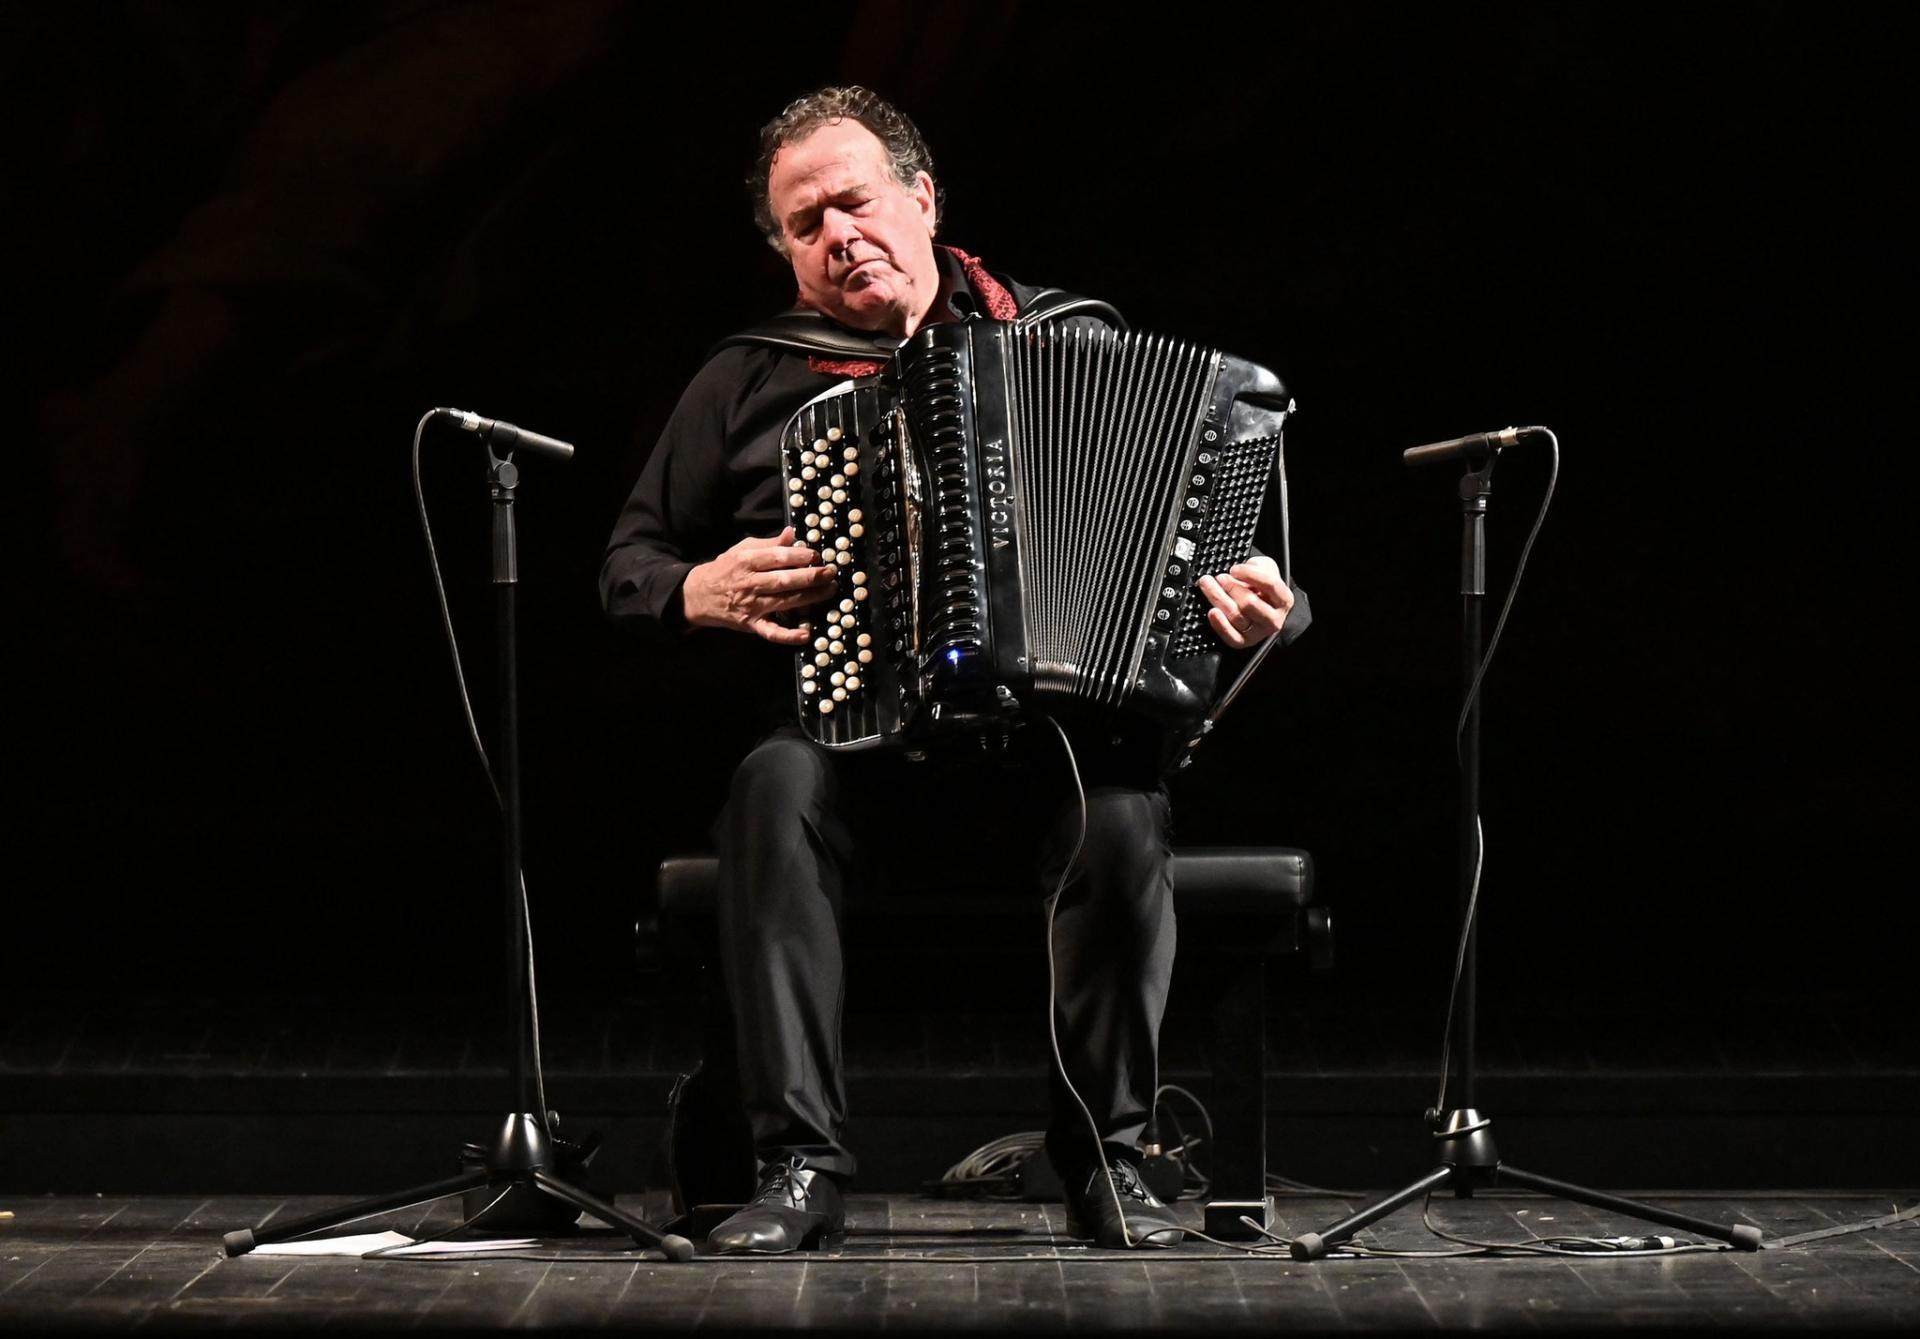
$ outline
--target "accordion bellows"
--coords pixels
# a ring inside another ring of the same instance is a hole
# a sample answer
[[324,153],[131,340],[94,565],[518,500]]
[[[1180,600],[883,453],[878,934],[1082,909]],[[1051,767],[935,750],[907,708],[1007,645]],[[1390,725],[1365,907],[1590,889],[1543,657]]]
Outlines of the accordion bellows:
[[1222,648],[1206,623],[1207,600],[1194,583],[1246,558],[1279,452],[1289,396],[1272,372],[1236,357],[1161,336],[1089,327],[978,321],[930,327],[904,345],[881,375],[839,385],[807,404],[791,419],[781,443],[790,519],[800,537],[840,570],[835,595],[812,620],[816,638],[795,657],[795,698],[804,729],[822,744],[844,748],[904,743],[1060,707],[1148,718],[1180,738],[1195,732],[1217,700]]

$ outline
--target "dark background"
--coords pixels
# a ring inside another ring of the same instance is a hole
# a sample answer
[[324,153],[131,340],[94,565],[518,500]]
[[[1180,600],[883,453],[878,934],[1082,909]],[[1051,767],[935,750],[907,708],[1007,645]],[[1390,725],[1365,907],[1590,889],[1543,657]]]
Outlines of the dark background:
[[[1898,1019],[1913,932],[1908,637],[1911,208],[1907,84],[1913,21],[1892,8],[1301,5],[1153,10],[1023,4],[657,7],[569,4],[8,5],[3,13],[7,396],[27,449],[9,452],[9,973],[16,989],[76,987],[108,996],[183,985],[215,997],[485,985],[499,960],[490,798],[468,745],[409,483],[409,432],[429,406],[464,406],[577,442],[571,464],[524,460],[520,516],[526,853],[547,992],[626,990],[632,921],[662,853],[701,845],[737,742],[725,700],[670,646],[607,625],[594,586],[606,534],[675,398],[714,339],[786,304],[792,284],[751,228],[740,183],[761,121],[823,82],[869,82],[918,119],[951,198],[941,234],[1016,277],[1110,298],[1140,327],[1210,342],[1279,370],[1301,405],[1289,433],[1294,566],[1318,613],[1312,634],[1269,666],[1175,792],[1180,840],[1303,844],[1342,920],[1346,988],[1442,977],[1455,922],[1453,730],[1459,690],[1457,469],[1407,470],[1403,447],[1509,423],[1547,423],[1565,447],[1559,484],[1486,689],[1484,980],[1525,997],[1710,1008],[1733,992],[1868,994]],[[483,731],[494,720],[484,452],[441,427],[424,444],[425,495]],[[1491,505],[1492,594],[1503,596],[1547,485],[1549,452],[1533,445],[1502,458]]]

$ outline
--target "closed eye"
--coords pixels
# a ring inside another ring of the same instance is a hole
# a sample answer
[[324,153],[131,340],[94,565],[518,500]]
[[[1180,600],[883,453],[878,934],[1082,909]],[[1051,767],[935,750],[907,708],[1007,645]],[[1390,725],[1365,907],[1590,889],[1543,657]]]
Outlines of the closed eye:
[[808,242],[818,234],[824,209],[837,209],[845,213],[865,216],[872,212],[878,197],[873,195],[851,194],[830,198],[820,211],[808,210],[791,217],[787,224],[788,233],[795,241]]

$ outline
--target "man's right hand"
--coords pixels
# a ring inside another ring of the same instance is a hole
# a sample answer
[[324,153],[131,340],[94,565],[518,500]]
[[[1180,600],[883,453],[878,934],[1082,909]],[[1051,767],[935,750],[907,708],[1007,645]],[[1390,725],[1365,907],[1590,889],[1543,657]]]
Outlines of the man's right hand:
[[832,592],[836,568],[818,563],[814,550],[794,542],[795,529],[788,527],[771,539],[746,538],[708,562],[692,567],[684,580],[681,593],[684,616],[691,626],[728,628],[751,633],[780,645],[805,645],[811,635],[808,626],[788,627],[772,618],[775,613],[819,603]]

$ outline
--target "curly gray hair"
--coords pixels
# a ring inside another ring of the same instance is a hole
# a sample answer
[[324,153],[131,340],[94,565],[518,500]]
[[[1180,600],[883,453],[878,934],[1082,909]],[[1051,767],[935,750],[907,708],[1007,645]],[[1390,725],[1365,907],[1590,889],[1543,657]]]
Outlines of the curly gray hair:
[[[760,130],[759,151],[747,181],[755,221],[771,246],[784,255],[786,250],[781,224],[773,217],[769,187],[773,161],[781,149],[806,138],[826,124],[853,119],[874,134],[886,151],[895,178],[902,187],[911,188],[921,170],[933,175],[932,157],[921,134],[909,118],[873,91],[857,85],[824,88],[795,100]],[[935,183],[935,219],[944,210],[945,192]]]

